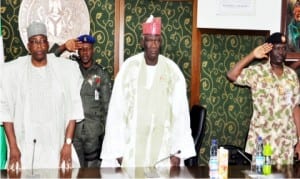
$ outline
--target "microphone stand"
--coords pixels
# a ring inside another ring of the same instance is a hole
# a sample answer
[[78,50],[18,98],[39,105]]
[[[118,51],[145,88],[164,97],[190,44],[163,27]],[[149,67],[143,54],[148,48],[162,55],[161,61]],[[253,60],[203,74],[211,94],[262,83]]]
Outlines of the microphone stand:
[[35,151],[36,139],[33,139],[33,148],[32,153],[31,168],[31,176],[29,177],[34,178],[39,178],[39,175],[34,176],[36,175],[33,173],[33,169],[34,159]]
[[155,164],[151,167],[148,167],[144,169],[146,170],[145,173],[146,177],[151,178],[160,178],[160,177],[157,171],[156,172],[157,168],[156,170],[156,165],[172,157],[173,156],[177,155],[175,154],[180,154],[181,152],[181,150],[178,150],[178,151],[163,158],[154,163]]
[[33,139],[33,151],[32,155],[31,170],[31,174],[28,175],[30,176],[25,176],[25,178],[40,178],[40,175],[34,173],[34,164],[35,152],[35,148],[37,140],[35,139]]
[[153,167],[156,168],[156,165],[162,162],[163,161],[165,161],[167,159],[172,158],[170,157],[177,155],[175,154],[180,154],[181,152],[181,150],[176,151],[175,153],[168,155],[168,156],[161,159],[154,163]]
[[243,152],[238,149],[237,148],[237,152],[242,156],[244,157],[242,158],[245,158],[251,165],[252,162]]
[[32,162],[31,168],[32,170],[32,175],[34,175],[33,170],[34,161],[35,149],[36,139],[34,139],[33,142],[33,149]]

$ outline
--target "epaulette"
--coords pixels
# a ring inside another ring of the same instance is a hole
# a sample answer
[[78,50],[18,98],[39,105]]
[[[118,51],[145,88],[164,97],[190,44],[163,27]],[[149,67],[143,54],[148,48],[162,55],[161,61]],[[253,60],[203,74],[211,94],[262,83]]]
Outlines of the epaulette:
[[107,68],[102,66],[102,65],[96,62],[94,63],[102,69],[102,70],[106,71]]

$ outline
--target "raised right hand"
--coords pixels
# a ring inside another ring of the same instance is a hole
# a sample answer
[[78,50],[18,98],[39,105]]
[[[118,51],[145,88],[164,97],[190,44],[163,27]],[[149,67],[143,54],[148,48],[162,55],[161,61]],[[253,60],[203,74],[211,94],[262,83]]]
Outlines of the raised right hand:
[[273,44],[269,43],[265,43],[257,47],[253,50],[253,54],[255,58],[259,59],[268,58],[268,55],[267,54],[272,50],[273,46]]
[[76,39],[70,39],[69,41],[68,39],[65,43],[65,46],[68,51],[70,52],[74,52],[79,49],[81,48],[82,44],[81,42]]

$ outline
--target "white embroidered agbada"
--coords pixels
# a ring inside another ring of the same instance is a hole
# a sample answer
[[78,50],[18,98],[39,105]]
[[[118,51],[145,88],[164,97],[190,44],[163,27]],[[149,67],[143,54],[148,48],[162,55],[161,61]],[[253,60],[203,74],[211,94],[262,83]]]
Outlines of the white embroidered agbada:
[[[58,58],[51,54],[47,54],[47,65],[41,68],[37,68],[32,65],[30,55],[19,58],[3,65],[1,71],[0,94],[1,92],[0,103],[0,120],[3,122],[13,122],[18,146],[21,152],[21,159],[22,169],[31,169],[33,157],[33,168],[59,168],[60,151],[64,143],[65,137],[65,131],[69,120],[79,120],[83,119],[83,112],[80,94],[80,90],[82,82],[82,77],[77,63],[70,60]],[[72,167],[80,167],[76,152],[72,146],[72,158],[73,162]],[[34,157],[33,151],[34,144],[33,140],[36,140]]]
[[170,166],[170,160],[167,159],[161,162],[157,163],[160,159],[165,158],[179,150],[182,152],[176,156],[180,157],[182,162],[185,159],[195,155],[194,143],[191,135],[189,111],[186,93],[186,83],[184,77],[176,64],[166,57],[159,55],[157,65],[151,67],[146,65],[144,57],[144,52],[131,57],[124,62],[115,80],[109,107],[107,119],[105,135],[101,155],[103,167],[116,164],[116,158],[123,156],[122,167],[138,167],[136,166],[150,167],[155,165],[160,166]]

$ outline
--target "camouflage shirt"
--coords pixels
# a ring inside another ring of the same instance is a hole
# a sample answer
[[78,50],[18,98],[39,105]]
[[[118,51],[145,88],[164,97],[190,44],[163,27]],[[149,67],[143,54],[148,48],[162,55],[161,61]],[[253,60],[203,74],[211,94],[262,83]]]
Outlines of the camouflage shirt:
[[284,66],[284,70],[282,76],[277,76],[272,72],[270,63],[269,62],[265,64],[254,65],[244,69],[236,81],[235,84],[251,87],[253,106],[253,113],[250,125],[246,146],[246,152],[253,154],[255,154],[257,136],[261,136],[263,138],[264,144],[268,143],[272,146],[273,152],[272,159],[273,163],[282,164],[286,164],[293,163],[294,147],[297,141],[297,132],[293,117],[293,110],[296,105],[299,104],[299,82],[296,73],[288,67]]

